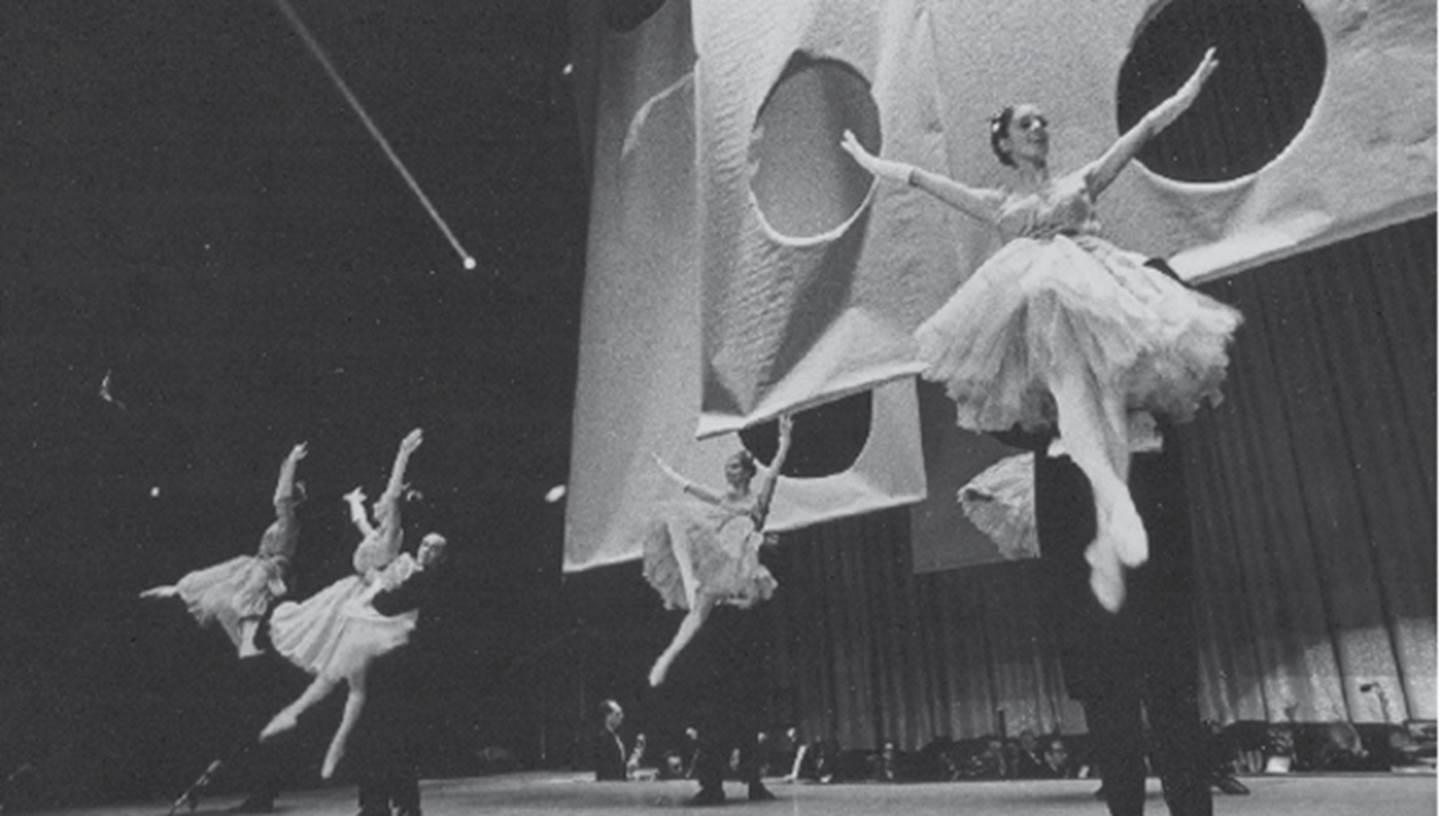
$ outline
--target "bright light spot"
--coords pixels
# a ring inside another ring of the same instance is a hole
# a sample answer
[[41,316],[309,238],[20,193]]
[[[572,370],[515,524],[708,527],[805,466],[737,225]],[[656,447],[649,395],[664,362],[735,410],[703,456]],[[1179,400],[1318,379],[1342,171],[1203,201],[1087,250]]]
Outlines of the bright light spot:
[[160,488],[157,486],[152,486],[148,494],[153,498],[158,498],[160,495]]
[[562,69],[562,76],[569,76],[573,73],[574,69],[573,63],[567,63]]
[[544,500],[548,503],[555,503],[562,499],[567,494],[567,487],[563,484],[552,487],[546,494]]
[[463,265],[466,270],[473,270],[476,268],[477,264],[476,260],[470,256],[466,256],[463,261]]

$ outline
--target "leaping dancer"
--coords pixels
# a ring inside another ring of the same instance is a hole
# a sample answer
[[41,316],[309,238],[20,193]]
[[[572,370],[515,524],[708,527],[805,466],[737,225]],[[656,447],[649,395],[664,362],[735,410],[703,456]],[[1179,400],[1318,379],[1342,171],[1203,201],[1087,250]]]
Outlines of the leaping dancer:
[[287,580],[300,533],[295,509],[305,500],[304,484],[295,480],[298,463],[307,456],[307,446],[303,442],[294,446],[281,465],[274,501],[276,520],[266,529],[256,555],[241,555],[211,567],[187,574],[174,584],[154,587],[139,594],[144,599],[163,599],[177,597],[184,601],[190,613],[202,627],[217,624],[234,643],[241,659],[259,653],[254,641],[255,631],[272,602],[288,593]]

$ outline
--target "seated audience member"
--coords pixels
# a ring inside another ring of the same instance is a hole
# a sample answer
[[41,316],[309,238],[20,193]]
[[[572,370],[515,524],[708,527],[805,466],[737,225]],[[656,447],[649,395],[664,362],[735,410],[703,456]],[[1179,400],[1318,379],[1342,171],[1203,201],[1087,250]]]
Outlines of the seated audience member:
[[1042,753],[1042,766],[1045,778],[1076,778],[1076,769],[1071,762],[1069,752],[1063,739],[1058,736],[1052,736],[1045,741]]
[[1043,752],[1034,732],[1028,728],[1021,731],[1017,738],[1011,771],[1011,777],[1022,779],[1030,779],[1049,778],[1051,775],[1045,767]]
[[646,735],[642,732],[636,735],[633,748],[626,762],[626,774],[628,779],[635,779],[646,759],[647,741]]

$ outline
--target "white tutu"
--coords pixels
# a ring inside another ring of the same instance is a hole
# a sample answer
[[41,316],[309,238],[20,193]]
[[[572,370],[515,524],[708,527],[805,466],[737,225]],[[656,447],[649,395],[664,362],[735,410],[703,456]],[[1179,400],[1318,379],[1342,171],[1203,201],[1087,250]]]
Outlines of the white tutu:
[[1014,560],[1039,557],[1034,500],[1034,454],[1020,454],[1002,458],[972,479],[958,491],[957,499],[968,519],[995,543],[1005,559]]
[[689,609],[674,545],[678,541],[689,553],[698,592],[703,591],[723,597],[727,603],[746,608],[771,597],[778,585],[769,570],[759,562],[759,549],[764,539],[763,533],[756,529],[748,508],[712,504],[696,500],[661,504],[647,528],[644,544],[644,577],[661,596],[667,609]]

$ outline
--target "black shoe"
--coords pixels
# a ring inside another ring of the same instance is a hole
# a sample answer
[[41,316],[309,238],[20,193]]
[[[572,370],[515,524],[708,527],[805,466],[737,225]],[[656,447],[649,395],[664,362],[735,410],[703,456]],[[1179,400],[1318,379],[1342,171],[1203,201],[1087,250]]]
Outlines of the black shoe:
[[702,787],[699,792],[689,799],[686,803],[690,806],[712,806],[725,804],[726,798],[722,787]]
[[1248,795],[1250,792],[1249,788],[1233,776],[1224,776],[1216,779],[1212,783],[1214,787],[1223,793],[1229,795]]
[[753,802],[764,801],[774,801],[778,798],[773,793],[760,782],[754,782],[749,785],[748,792],[748,799]]

